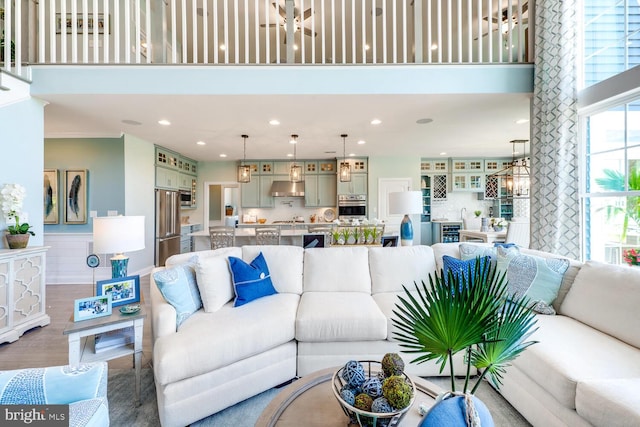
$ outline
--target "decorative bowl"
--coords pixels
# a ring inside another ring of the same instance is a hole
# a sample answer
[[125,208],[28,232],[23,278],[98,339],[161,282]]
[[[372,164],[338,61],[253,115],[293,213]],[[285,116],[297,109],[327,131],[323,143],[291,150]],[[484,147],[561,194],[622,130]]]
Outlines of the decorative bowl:
[[132,305],[127,305],[120,307],[119,311],[123,314],[132,314],[136,313],[140,311],[140,305],[138,304],[130,304]]
[[263,224],[266,223],[267,219],[266,221],[266,218],[259,218],[258,221],[259,224]]
[[[358,425],[361,427],[377,427],[396,426],[413,404],[416,396],[416,388],[414,383],[409,376],[404,373],[402,375],[413,390],[410,402],[405,408],[391,412],[382,413],[370,412],[357,408],[344,401],[340,395],[342,388],[346,385],[346,381],[342,377],[344,366],[335,372],[332,379],[332,390],[338,402],[349,419],[350,423]],[[365,369],[365,374],[367,378],[379,378],[383,377],[381,362],[373,361],[359,361]]]

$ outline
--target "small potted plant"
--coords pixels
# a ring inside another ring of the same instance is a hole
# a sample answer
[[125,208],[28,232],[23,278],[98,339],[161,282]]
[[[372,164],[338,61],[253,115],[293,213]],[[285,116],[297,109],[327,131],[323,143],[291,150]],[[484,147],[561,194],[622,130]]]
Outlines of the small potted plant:
[[[451,382],[451,390],[438,397],[434,407],[428,412],[420,425],[422,427],[439,425],[438,418],[443,415],[441,411],[461,420],[461,425],[465,425],[463,409],[481,412],[490,419],[482,421],[482,425],[492,425],[489,412],[484,405],[474,395],[483,378],[487,377],[498,389],[506,366],[536,341],[526,341],[535,330],[535,316],[532,310],[532,304],[526,297],[514,300],[508,292],[505,272],[498,274],[488,261],[478,259],[470,264],[467,274],[447,274],[447,280],[442,279],[444,274],[429,276],[429,284],[416,285],[416,293],[411,292],[405,287],[405,295],[399,297],[392,321],[399,331],[393,333],[405,353],[421,354],[410,363],[422,363],[434,359],[441,367],[442,372],[449,363]],[[457,393],[454,381],[453,355],[464,351],[466,365],[463,390]],[[480,372],[474,387],[470,385],[472,365]]]
[[496,221],[495,220],[493,227],[494,231],[497,232],[503,232],[506,225],[505,221],[501,219],[500,219]]
[[0,195],[2,199],[2,210],[6,223],[15,222],[15,225],[7,225],[7,232],[6,237],[8,245],[10,249],[19,249],[27,246],[30,235],[36,234],[30,230],[31,226],[26,222],[20,223],[20,217],[23,213],[22,210],[24,198],[26,197],[26,189],[22,186],[18,184],[6,184],[0,191]]
[[481,210],[475,210],[474,213],[475,217],[478,218],[481,216],[482,212]]

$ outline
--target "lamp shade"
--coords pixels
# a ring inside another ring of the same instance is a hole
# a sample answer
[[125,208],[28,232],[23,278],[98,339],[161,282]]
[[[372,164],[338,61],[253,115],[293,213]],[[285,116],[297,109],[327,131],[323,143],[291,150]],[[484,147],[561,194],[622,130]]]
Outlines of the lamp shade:
[[106,217],[97,217],[93,218],[93,251],[96,253],[119,253],[130,252],[140,250],[145,248],[145,231],[144,216],[108,216]]
[[389,214],[399,214],[404,215],[419,214],[423,212],[422,195],[421,191],[405,191],[403,192],[395,192],[389,193],[388,198]]

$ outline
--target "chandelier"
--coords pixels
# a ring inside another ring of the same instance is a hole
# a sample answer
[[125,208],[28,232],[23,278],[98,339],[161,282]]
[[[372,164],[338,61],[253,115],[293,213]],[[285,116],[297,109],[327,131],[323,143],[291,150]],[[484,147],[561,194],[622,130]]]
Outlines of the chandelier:
[[343,139],[343,160],[340,164],[339,173],[339,178],[340,182],[351,182],[351,166],[346,160],[346,140],[347,134],[342,134],[341,136]]
[[248,135],[241,135],[243,139],[243,160],[238,167],[237,172],[237,182],[242,183],[249,183],[251,180],[251,170],[250,166],[245,164],[246,160],[246,140],[248,137]]
[[[526,153],[526,144],[529,140],[512,140],[512,160],[509,166],[489,176],[501,179],[506,189],[506,198],[527,198],[530,194],[530,176]],[[522,152],[516,149],[518,144],[522,144]],[[523,158],[515,158],[518,153],[523,153]]]
[[290,168],[290,172],[289,176],[290,178],[290,182],[294,182],[293,183],[302,181],[302,167],[296,164],[296,151],[297,141],[298,135],[292,133],[290,143],[293,144],[294,148],[293,162]]

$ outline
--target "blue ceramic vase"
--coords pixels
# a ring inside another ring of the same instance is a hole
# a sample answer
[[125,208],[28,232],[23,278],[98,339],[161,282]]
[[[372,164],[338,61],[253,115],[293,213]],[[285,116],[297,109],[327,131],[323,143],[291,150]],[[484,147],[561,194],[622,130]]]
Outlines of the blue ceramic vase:
[[[457,395],[453,395],[443,399],[431,408],[424,417],[418,427],[440,427],[444,426],[451,427],[467,427],[465,415],[466,413],[466,406],[464,396]],[[494,427],[494,422],[488,409],[482,401],[474,396],[472,397],[475,407],[475,409],[479,416],[482,427]]]

